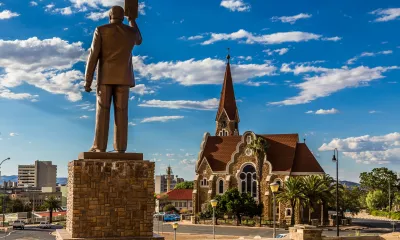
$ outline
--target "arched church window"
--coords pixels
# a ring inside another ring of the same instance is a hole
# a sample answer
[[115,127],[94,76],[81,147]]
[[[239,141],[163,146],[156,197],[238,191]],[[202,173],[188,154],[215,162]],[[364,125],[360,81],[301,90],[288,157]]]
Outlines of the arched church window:
[[223,194],[224,190],[224,182],[221,178],[218,183],[218,192],[219,194]]
[[240,180],[240,188],[242,193],[250,193],[252,197],[257,197],[257,183],[256,179],[257,179],[256,171],[254,167],[254,166],[249,164],[245,166],[239,176]]

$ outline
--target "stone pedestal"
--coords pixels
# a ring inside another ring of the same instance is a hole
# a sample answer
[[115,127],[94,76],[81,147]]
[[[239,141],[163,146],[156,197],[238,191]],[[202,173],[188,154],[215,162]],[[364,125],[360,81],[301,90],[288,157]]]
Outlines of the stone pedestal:
[[143,155],[135,153],[81,153],[78,160],[70,162],[68,168],[68,175],[67,226],[66,230],[58,230],[57,235],[57,240],[76,239],[98,239],[120,240],[164,239],[157,236],[153,235],[153,213],[155,208],[154,193],[154,162],[143,161]]
[[294,225],[294,227],[290,227],[289,229],[289,233],[290,239],[295,240],[322,240],[322,233],[323,229],[318,229],[317,227],[309,225]]

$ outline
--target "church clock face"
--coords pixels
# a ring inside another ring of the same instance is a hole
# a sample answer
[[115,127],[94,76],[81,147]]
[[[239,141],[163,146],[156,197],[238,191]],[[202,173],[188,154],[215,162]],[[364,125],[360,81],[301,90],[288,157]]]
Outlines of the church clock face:
[[221,122],[221,127],[224,128],[227,126],[226,122],[224,121]]

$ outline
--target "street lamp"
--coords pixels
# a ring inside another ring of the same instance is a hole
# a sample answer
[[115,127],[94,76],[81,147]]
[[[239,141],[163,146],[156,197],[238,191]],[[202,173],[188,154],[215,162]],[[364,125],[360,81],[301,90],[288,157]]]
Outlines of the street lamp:
[[277,193],[279,189],[279,184],[275,182],[273,183],[271,183],[270,186],[273,196],[273,238],[277,237],[276,236],[276,204],[275,193]]
[[[5,205],[6,207],[5,202],[6,187],[4,181],[3,182],[4,191],[3,200],[2,212],[3,216],[2,227],[4,227],[5,221]],[[0,162],[0,179],[1,177],[1,167],[4,162],[11,159],[10,158],[9,156],[8,158],[7,158]]]
[[172,224],[172,226],[174,230],[174,240],[176,240],[176,232],[178,227],[178,223],[176,222]]
[[211,205],[213,209],[213,239],[215,239],[215,209],[217,205],[218,201],[214,199],[210,201]]
[[336,162],[336,229],[337,235],[339,238],[339,197],[338,190],[339,186],[338,173],[338,167],[339,157],[339,153],[337,148],[334,149],[334,154],[332,160],[334,162]]

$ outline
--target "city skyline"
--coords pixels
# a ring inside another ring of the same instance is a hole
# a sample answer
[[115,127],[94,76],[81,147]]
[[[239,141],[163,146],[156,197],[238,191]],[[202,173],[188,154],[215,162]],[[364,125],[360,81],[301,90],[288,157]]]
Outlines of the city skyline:
[[[133,61],[137,86],[131,90],[130,98],[128,151],[143,152],[145,158],[156,162],[156,175],[165,174],[166,167],[170,164],[175,174],[190,181],[194,176],[194,166],[204,132],[215,133],[215,120],[225,69],[227,50],[230,47],[232,74],[240,119],[239,132],[252,131],[261,134],[284,133],[298,133],[302,143],[304,139],[325,171],[334,176],[335,166],[331,161],[334,147],[340,150],[339,176],[341,180],[358,181],[359,173],[378,167],[386,167],[399,172],[400,148],[400,112],[396,111],[400,98],[399,34],[392,30],[400,27],[400,5],[393,0],[373,1],[309,1],[263,2],[252,0],[234,0],[176,1],[172,8],[169,1],[140,1],[140,15],[137,21],[143,36],[143,44],[133,50]],[[18,164],[31,164],[34,160],[51,161],[58,166],[58,177],[67,177],[67,163],[77,158],[79,153],[90,149],[94,135],[95,94],[83,92],[83,77],[86,58],[95,27],[107,23],[107,11],[113,4],[123,4],[121,0],[12,1],[0,0],[0,69],[0,131],[0,160],[11,157],[1,168],[2,175],[17,175]],[[108,150],[112,150],[111,133]]]

